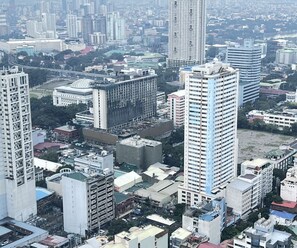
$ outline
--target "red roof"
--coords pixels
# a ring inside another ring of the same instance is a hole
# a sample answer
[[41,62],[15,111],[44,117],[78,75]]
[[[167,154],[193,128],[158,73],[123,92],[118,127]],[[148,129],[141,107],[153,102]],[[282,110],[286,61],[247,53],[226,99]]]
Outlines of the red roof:
[[284,201],[281,203],[272,202],[272,205],[284,207],[289,208],[296,208],[297,204],[296,202],[286,201]]
[[222,246],[218,245],[217,245],[207,242],[201,244],[196,248],[200,247],[198,248],[219,248]]
[[48,149],[54,147],[59,147],[59,148],[63,146],[65,146],[65,144],[60,143],[44,142],[45,143],[41,143],[34,146],[34,149],[39,150]]

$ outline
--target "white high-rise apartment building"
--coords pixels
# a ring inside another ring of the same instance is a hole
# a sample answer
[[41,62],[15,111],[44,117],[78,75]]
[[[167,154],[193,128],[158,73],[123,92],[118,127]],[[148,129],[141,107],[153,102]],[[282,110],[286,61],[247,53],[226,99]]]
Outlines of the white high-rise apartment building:
[[244,42],[243,46],[237,45],[233,46],[229,46],[227,49],[226,62],[230,64],[233,68],[239,69],[240,73],[239,92],[239,106],[247,102],[256,100],[259,96],[260,79],[261,71],[261,46],[255,45],[253,40],[247,38]]
[[32,132],[29,93],[28,75],[26,73],[19,71],[17,67],[6,70],[1,70],[0,75],[0,106],[1,110],[0,125],[1,129],[0,134],[0,219],[10,217],[20,221],[24,221],[37,213],[35,194],[35,184],[33,160]]
[[169,31],[168,62],[168,66],[173,67],[177,67],[187,65],[202,64],[204,60],[205,56],[206,22],[206,5],[205,0],[169,0]]
[[67,17],[66,23],[68,36],[71,38],[77,38],[78,36],[78,23],[77,16],[72,14],[68,14]]
[[47,39],[48,38],[56,38],[56,15],[53,13],[42,13],[42,24],[44,32],[46,32]]
[[106,25],[107,29],[107,41],[119,41],[124,40],[126,39],[125,28],[125,19],[122,17],[121,17],[119,12],[112,12],[107,14],[107,21]]
[[222,194],[225,187],[236,175],[237,157],[237,97],[239,74],[238,70],[232,68],[228,65],[217,61],[199,66],[193,66],[191,71],[186,75],[186,81],[185,88],[186,92],[185,105],[185,123],[184,160],[184,184],[179,187],[178,198],[179,203],[185,203],[189,205],[195,205],[203,200],[209,200]]

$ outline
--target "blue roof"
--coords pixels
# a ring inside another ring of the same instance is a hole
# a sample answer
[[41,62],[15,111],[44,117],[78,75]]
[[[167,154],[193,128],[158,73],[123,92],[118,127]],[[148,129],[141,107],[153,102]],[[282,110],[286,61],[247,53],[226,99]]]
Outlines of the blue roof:
[[36,187],[36,199],[37,201],[42,199],[52,194],[54,193],[52,192],[51,192],[44,188],[38,187]]
[[270,210],[270,214],[273,215],[277,216],[278,217],[290,220],[294,220],[294,219],[296,216],[296,214],[292,214],[284,211]]

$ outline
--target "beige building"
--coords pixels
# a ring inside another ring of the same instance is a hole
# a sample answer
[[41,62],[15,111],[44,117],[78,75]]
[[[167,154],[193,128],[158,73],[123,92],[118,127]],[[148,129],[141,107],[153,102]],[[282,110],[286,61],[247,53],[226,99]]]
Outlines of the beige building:
[[172,121],[173,119],[174,126],[178,126],[176,127],[182,126],[184,125],[185,105],[185,90],[179,90],[168,95],[168,100],[169,110],[169,117]]

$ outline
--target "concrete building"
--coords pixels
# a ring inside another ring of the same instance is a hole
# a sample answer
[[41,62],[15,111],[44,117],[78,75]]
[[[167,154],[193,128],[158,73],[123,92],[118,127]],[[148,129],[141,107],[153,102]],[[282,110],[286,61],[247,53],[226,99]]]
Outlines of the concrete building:
[[113,173],[97,174],[91,175],[77,172],[62,175],[63,208],[64,229],[66,232],[78,234],[82,236],[85,236],[99,230],[100,227],[112,220],[115,216],[115,209],[113,195]]
[[117,142],[116,147],[116,161],[119,163],[127,163],[136,166],[141,169],[145,169],[149,166],[157,162],[162,162],[162,143],[158,141],[143,139],[138,136],[134,136],[121,141]]
[[287,65],[296,64],[297,62],[297,48],[284,48],[276,51],[276,63],[278,64],[282,64]]
[[94,127],[105,130],[117,129],[126,126],[130,123],[138,121],[155,116],[156,114],[156,107],[157,103],[156,100],[157,89],[156,74],[151,71],[138,70],[131,73],[131,75],[123,75],[115,79],[119,81],[96,85],[93,91],[93,101],[94,123]]
[[297,90],[294,92],[290,92],[286,93],[286,102],[290,102],[295,103],[297,102]]
[[102,45],[106,43],[106,35],[100,32],[95,32],[92,34],[90,34],[90,43],[93,45]]
[[104,248],[134,248],[145,247],[164,248],[168,248],[168,235],[167,231],[161,228],[151,225],[143,227],[134,227],[130,228],[128,232],[124,231],[115,235],[114,237],[114,241],[112,241],[100,247]]
[[261,68],[261,47],[257,45],[254,45],[254,41],[247,38],[244,42],[243,46],[238,45],[234,46],[230,46],[227,48],[226,61],[228,63],[230,63],[233,68],[239,69],[240,74],[239,89],[239,97],[238,102],[239,106],[249,101],[253,101],[259,97],[260,80]]
[[232,209],[234,213],[239,215],[241,218],[245,218],[252,210],[259,205],[260,192],[259,191],[259,179],[254,175],[248,174],[244,176],[240,176],[227,185],[226,192],[226,198],[227,206]]
[[181,228],[179,228],[173,232],[172,233],[170,237],[170,247],[173,248],[180,248],[182,244],[183,243],[189,239],[192,235],[192,232],[180,227]]
[[179,127],[184,125],[185,111],[185,90],[179,90],[168,95],[169,114],[169,118],[172,120],[173,120],[174,126],[175,126]]
[[192,1],[188,0],[169,0],[169,31],[168,36],[169,40],[168,47],[168,66],[173,67],[178,67],[187,65],[202,64],[205,58],[205,50],[206,28],[206,0],[196,0]]
[[66,24],[68,36],[71,38],[77,38],[78,36],[78,23],[77,23],[78,21],[77,16],[72,14],[68,14],[66,18]]
[[43,29],[44,30],[46,34],[46,38],[56,38],[56,14],[52,13],[42,13],[41,17],[42,21],[42,25]]
[[104,150],[99,153],[90,153],[90,154],[74,158],[74,163],[76,170],[78,170],[88,172],[102,172],[108,169],[109,171],[113,171],[114,159],[113,154],[112,152],[104,151]]
[[256,222],[254,223],[254,227],[250,227],[246,229],[240,234],[234,238],[233,245],[234,248],[243,248],[241,247],[250,248],[254,247],[273,248],[281,247],[283,248],[287,248],[291,247],[291,234],[281,231],[274,229],[274,224],[270,219],[266,220],[265,218],[261,218]]
[[182,227],[192,233],[196,236],[204,236],[208,237],[209,242],[215,244],[219,244],[221,239],[221,232],[225,226],[226,216],[226,204],[224,198],[217,198],[212,201],[197,208],[190,209],[186,210],[183,216],[182,221]]
[[270,160],[258,158],[256,159],[246,161],[241,164],[241,174],[242,176],[251,174],[257,176],[259,179],[259,183],[260,197],[259,202],[261,202],[266,195],[266,194],[271,192],[272,190],[273,178],[273,171],[274,167]]
[[114,180],[114,185],[115,191],[119,192],[123,192],[134,186],[136,184],[142,182],[142,177],[135,172],[133,171],[130,172],[122,175],[121,175]]
[[93,93],[92,84],[95,80],[85,79],[81,79],[77,80],[71,84],[66,86],[60,86],[55,88],[53,92],[53,105],[58,106],[67,106],[71,104],[78,104],[82,103],[87,105],[88,104],[93,101]]
[[185,88],[186,92],[185,111],[184,172],[185,179],[179,190],[178,202],[190,205],[195,205],[204,200],[214,198],[221,195],[222,191],[231,180],[236,176],[237,156],[237,96],[239,72],[228,65],[217,61],[199,66],[194,66],[187,76]]
[[288,201],[297,202],[297,167],[293,167],[289,169],[288,170],[286,174],[286,178],[281,182],[280,195],[283,200]]
[[0,136],[0,219],[8,217],[21,221],[24,221],[33,216],[37,213],[35,193],[35,177],[33,161],[33,154],[32,131],[29,92],[29,86],[28,75],[16,67],[11,67],[13,68],[0,70],[0,79],[1,83],[0,88],[0,100],[1,112],[0,125],[1,129]]

